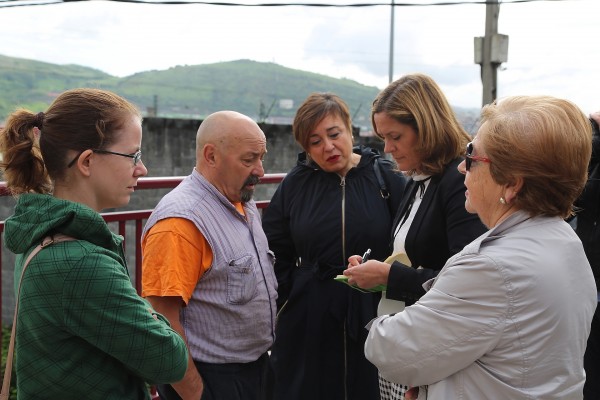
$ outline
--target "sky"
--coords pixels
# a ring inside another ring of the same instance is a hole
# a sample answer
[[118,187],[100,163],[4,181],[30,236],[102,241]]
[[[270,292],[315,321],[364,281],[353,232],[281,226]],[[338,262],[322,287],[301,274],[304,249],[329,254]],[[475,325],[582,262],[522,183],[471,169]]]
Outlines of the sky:
[[[21,0],[0,0],[0,54],[59,64],[76,64],[90,67],[121,77],[148,70],[162,70],[181,65],[197,65],[244,59],[274,63],[287,67],[355,81],[382,89],[389,83],[390,58],[391,2],[376,0],[309,0],[304,3],[350,4],[361,2],[381,5],[366,7],[238,7],[201,4],[172,5],[122,3],[105,1],[86,1],[37,6],[4,7],[10,4],[23,4]],[[600,0],[544,0],[520,3],[505,1],[500,4],[498,32],[509,36],[508,61],[498,69],[497,96],[545,94],[570,99],[587,114],[600,109]],[[393,80],[407,73],[420,72],[428,74],[439,83],[453,107],[480,108],[482,101],[480,66],[474,62],[474,38],[485,34],[486,5],[467,0],[461,5],[397,6],[394,13]],[[282,2],[278,0],[237,0],[238,3],[252,4]],[[426,4],[435,1],[409,0],[410,3]]]

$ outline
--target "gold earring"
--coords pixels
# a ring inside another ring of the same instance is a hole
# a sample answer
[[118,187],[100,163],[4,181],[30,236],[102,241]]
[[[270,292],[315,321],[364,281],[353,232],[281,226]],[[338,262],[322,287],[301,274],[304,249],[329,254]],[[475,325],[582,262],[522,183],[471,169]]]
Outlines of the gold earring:
[[506,199],[505,201],[504,197],[500,197],[500,198],[499,200],[501,204],[506,205]]

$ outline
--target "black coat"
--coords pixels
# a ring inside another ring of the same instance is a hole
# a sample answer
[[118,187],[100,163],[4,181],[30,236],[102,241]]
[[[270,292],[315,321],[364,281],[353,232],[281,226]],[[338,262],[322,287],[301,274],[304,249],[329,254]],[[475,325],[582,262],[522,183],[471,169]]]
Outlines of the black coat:
[[600,138],[596,133],[592,139],[592,156],[589,165],[589,171],[588,180],[582,193],[575,204],[577,208],[577,226],[576,231],[582,242],[588,260],[592,268],[597,287],[600,291]]
[[[362,293],[334,280],[347,267],[347,258],[351,255],[364,253],[367,248],[372,248],[371,258],[383,260],[390,254],[389,240],[393,211],[397,209],[404,186],[405,179],[399,172],[393,172],[393,163],[381,159],[376,151],[369,148],[358,147],[353,150],[363,156],[357,166],[351,169],[343,179],[336,174],[324,172],[313,163],[307,163],[305,152],[300,154],[297,165],[287,175],[278,188],[263,216],[263,227],[276,258],[275,271],[279,285],[280,307],[271,359],[275,377],[274,398],[284,400],[379,399],[377,370],[364,356],[364,342],[368,333],[364,326],[375,316],[380,294]],[[379,184],[374,171],[374,161],[379,158],[385,182],[392,194],[388,201],[382,198]]]
[[[463,247],[478,237],[487,230],[477,215],[468,213],[465,208],[465,195],[464,176],[456,168],[463,159],[457,159],[446,166],[442,174],[432,176],[431,180],[420,205],[408,231],[405,243],[405,249],[408,257],[411,261],[412,268],[408,268],[404,265],[398,262],[393,263],[390,271],[386,296],[391,299],[401,300],[410,305],[420,298],[425,292],[422,286],[424,282],[436,276],[451,256],[461,251]],[[410,179],[393,225],[391,241],[393,248],[394,234],[399,223],[399,219],[407,207],[410,199],[411,188],[417,183]],[[420,265],[424,269],[416,269]]]

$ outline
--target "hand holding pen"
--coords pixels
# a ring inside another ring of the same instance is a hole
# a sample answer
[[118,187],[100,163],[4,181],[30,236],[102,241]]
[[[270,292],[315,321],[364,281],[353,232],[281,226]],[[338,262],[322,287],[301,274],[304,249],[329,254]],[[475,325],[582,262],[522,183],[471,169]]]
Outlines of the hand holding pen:
[[365,252],[362,257],[361,263],[365,263],[369,258],[371,253],[371,249],[369,247]]
[[349,263],[347,268],[343,273],[348,279],[348,283],[352,285],[356,285],[362,288],[368,289],[378,285],[387,283],[387,277],[389,273],[390,265],[376,260],[369,260],[371,253],[371,249],[367,249],[359,262],[359,255],[354,255],[348,258]]
[[356,282],[353,282],[353,277],[351,276],[350,269],[354,269],[368,261],[369,257],[371,253],[371,248],[368,248],[363,254],[359,262],[358,255],[350,256],[348,260],[349,262],[347,269],[342,273],[348,277],[348,283],[352,285],[356,285]]

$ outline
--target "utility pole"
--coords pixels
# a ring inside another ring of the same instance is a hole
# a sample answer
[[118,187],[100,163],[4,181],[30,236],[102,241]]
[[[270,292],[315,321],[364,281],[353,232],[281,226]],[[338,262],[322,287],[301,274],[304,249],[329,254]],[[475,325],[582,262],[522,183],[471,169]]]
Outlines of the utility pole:
[[390,39],[389,62],[389,83],[393,82],[393,74],[394,54],[394,29],[395,21],[394,23],[395,4],[394,0],[391,0],[391,18],[390,35]]
[[147,116],[150,117],[157,117],[158,115],[158,97],[159,96],[155,95],[153,97],[153,106],[147,106]]
[[499,7],[498,0],[494,0],[490,3],[486,4],[486,18],[485,35],[483,41],[483,58],[481,66],[481,74],[483,89],[482,106],[493,102],[497,96],[497,65],[491,62],[492,42],[492,37],[498,33],[498,29]]
[[475,37],[475,62],[481,65],[481,76],[483,89],[482,102],[482,106],[491,103],[497,98],[497,70],[501,63],[507,61],[508,47],[508,36],[504,35],[498,34],[498,29],[499,7],[498,0],[488,0],[486,3],[486,14],[485,37]]

